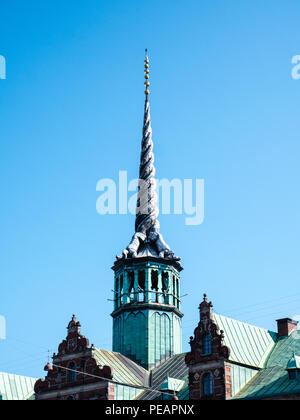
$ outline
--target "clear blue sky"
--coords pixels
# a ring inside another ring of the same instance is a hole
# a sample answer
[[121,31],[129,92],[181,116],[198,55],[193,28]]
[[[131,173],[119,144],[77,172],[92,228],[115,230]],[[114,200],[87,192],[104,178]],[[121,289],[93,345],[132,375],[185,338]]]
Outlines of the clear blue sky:
[[0,314],[7,318],[7,341],[0,341],[0,370],[32,376],[42,376],[48,347],[53,353],[66,334],[65,328],[74,312],[80,320],[85,334],[96,346],[111,349],[111,322],[113,273],[110,268],[116,255],[125,247],[133,234],[134,216],[101,216],[96,213],[96,183],[101,178],[118,178],[118,170],[128,170],[129,177],[137,177],[143,113],[143,70],[144,48],[148,47],[151,60],[151,111],[157,173],[158,178],[203,178],[205,182],[205,222],[199,226],[185,226],[184,216],[160,216],[161,229],[166,240],[183,260],[182,284],[184,321],[183,332],[184,351],[198,321],[198,306],[205,291],[213,302],[216,311],[273,330],[276,318],[300,314],[299,264],[300,210],[299,185],[299,122],[300,82],[291,78],[292,56],[300,54],[299,1],[177,0],[49,1],[15,1],[1,3],[0,26],[0,53],[7,59],[7,80],[0,80],[0,180],[1,184],[0,297]]

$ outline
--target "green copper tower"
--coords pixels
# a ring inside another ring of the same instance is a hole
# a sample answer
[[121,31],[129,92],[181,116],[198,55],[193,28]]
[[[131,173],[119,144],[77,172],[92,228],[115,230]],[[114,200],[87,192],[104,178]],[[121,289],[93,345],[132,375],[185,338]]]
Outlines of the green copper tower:
[[178,258],[166,243],[160,231],[160,226],[157,218],[158,214],[157,201],[152,135],[149,98],[149,61],[146,49],[145,68],[145,102],[142,146],[140,164],[138,194],[135,227],[135,233],[129,245],[116,260],[112,269],[115,273],[114,288],[113,333],[113,351],[121,353],[147,369],[151,369],[170,357],[182,353],[182,331],[181,320],[183,316],[180,309],[180,273],[182,269]]

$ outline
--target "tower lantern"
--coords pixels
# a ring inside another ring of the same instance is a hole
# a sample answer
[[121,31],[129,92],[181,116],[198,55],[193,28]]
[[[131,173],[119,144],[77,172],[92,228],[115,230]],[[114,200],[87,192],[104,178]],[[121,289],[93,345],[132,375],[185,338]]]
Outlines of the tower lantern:
[[180,309],[180,273],[182,269],[179,259],[166,243],[160,231],[158,216],[154,161],[149,96],[149,59],[146,49],[145,66],[145,101],[143,131],[141,150],[138,193],[135,226],[135,232],[129,245],[116,260],[112,269],[115,273],[113,323],[113,351],[121,353],[148,369],[153,368],[172,355],[182,353],[182,334],[181,319],[183,315]]

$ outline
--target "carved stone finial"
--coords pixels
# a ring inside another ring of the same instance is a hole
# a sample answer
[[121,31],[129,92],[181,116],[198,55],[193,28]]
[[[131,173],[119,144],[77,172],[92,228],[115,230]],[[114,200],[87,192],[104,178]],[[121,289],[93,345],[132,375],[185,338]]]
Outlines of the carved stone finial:
[[79,334],[80,332],[81,325],[79,321],[77,321],[76,316],[73,314],[72,318],[67,327],[68,333],[69,334],[72,330],[76,329],[78,332]]
[[213,307],[212,302],[208,301],[207,295],[205,293],[203,296],[203,300],[200,304],[199,306],[200,314],[200,320],[205,319],[211,319],[213,314],[212,309]]

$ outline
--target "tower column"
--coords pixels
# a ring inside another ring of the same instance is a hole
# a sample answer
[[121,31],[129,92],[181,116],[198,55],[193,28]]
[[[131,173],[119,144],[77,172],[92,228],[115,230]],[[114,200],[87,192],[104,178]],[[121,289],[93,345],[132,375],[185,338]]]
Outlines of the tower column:
[[119,283],[118,278],[119,277],[115,276],[114,293],[114,309],[116,310],[118,307],[118,286],[119,288],[118,283]]
[[147,267],[145,270],[145,301],[148,302],[150,301],[151,295],[151,291],[150,293],[151,287],[151,269]]
[[158,270],[158,300],[157,298],[158,302],[159,303],[163,303],[164,300],[162,294],[162,270]]
[[135,302],[138,301],[139,292],[138,287],[138,270],[134,270],[134,300]]
[[172,289],[171,276],[169,272],[167,272],[167,282],[166,297],[165,302],[168,304],[172,304]]
[[180,293],[181,293],[180,289],[180,285],[179,280],[180,279],[176,278],[177,290],[177,296],[178,306],[177,304],[178,310],[181,306]]
[[126,271],[124,271],[123,289],[123,295],[122,300],[123,304],[125,304],[129,302],[128,289],[129,289],[128,278],[128,272]]

